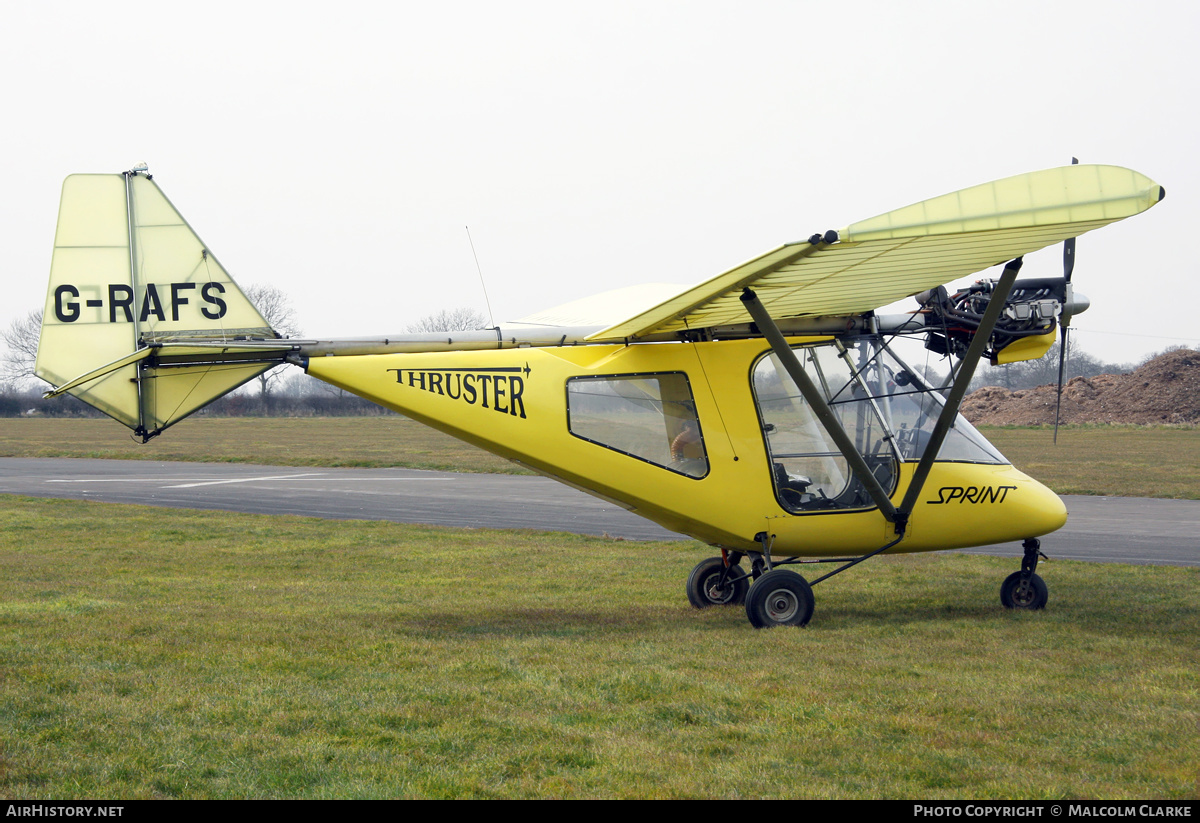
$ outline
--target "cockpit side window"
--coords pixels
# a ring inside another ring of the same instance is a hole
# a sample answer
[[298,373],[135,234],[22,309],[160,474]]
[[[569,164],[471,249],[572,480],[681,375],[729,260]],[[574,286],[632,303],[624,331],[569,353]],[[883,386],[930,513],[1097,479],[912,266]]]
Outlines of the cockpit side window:
[[708,475],[709,466],[704,440],[688,379],[682,372],[570,378],[567,383],[568,429],[574,436],[695,479]]

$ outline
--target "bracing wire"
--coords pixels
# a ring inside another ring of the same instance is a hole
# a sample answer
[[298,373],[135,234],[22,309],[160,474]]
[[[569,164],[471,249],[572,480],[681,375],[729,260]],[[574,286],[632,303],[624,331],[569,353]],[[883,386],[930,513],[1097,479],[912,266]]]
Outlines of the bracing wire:
[[469,242],[476,265],[488,311],[490,324],[494,328],[496,326],[482,271],[469,229],[469,225],[465,227]]

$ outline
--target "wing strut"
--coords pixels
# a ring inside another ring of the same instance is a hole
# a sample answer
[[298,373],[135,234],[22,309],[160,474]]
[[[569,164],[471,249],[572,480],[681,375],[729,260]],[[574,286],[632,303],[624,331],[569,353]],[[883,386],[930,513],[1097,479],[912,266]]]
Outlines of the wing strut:
[[744,287],[741,296],[741,300],[756,324],[805,398],[848,462],[855,477],[867,490],[874,502],[889,522],[897,523],[897,530],[902,532],[902,526],[898,521],[898,513],[885,490],[872,472],[818,389],[806,373],[798,359],[774,321],[753,290]]
[[951,390],[945,400],[943,407],[898,511],[898,529],[902,531],[912,513],[933,464],[948,433],[954,422],[975,370],[987,345],[1023,262],[1023,257],[1018,257],[1008,263],[994,289],[986,309],[966,353],[960,361]]

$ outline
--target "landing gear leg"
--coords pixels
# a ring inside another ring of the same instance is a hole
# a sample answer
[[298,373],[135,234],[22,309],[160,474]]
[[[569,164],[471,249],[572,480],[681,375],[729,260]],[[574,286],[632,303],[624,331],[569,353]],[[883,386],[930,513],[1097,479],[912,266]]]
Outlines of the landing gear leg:
[[761,553],[753,552],[750,555],[752,568],[751,573],[753,580],[759,579],[768,569],[764,556]]
[[1048,588],[1040,576],[1035,573],[1039,558],[1045,558],[1040,549],[1040,542],[1035,538],[1028,538],[1023,543],[1024,554],[1021,571],[1014,573],[1005,579],[1001,588],[1001,603],[1005,608],[1014,609],[1039,610],[1044,608],[1048,599]]

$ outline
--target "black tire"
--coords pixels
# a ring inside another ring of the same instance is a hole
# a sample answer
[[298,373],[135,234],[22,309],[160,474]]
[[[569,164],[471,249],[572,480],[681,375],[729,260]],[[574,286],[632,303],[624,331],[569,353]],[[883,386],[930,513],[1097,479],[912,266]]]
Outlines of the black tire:
[[815,602],[811,587],[802,576],[789,570],[775,569],[762,575],[750,589],[745,608],[748,619],[755,628],[766,628],[778,626],[805,626],[814,614]]
[[1032,574],[1027,583],[1022,579],[1022,572],[1015,572],[1006,578],[1002,585],[1000,595],[1002,605],[1009,609],[1039,610],[1044,608],[1048,600],[1048,587],[1039,575]]
[[688,599],[692,606],[699,609],[714,606],[739,605],[743,603],[748,589],[750,580],[739,566],[733,565],[729,571],[728,578],[739,578],[726,581],[724,586],[719,585],[722,572],[726,570],[722,557],[713,557],[702,561],[694,567],[689,575],[686,586]]

